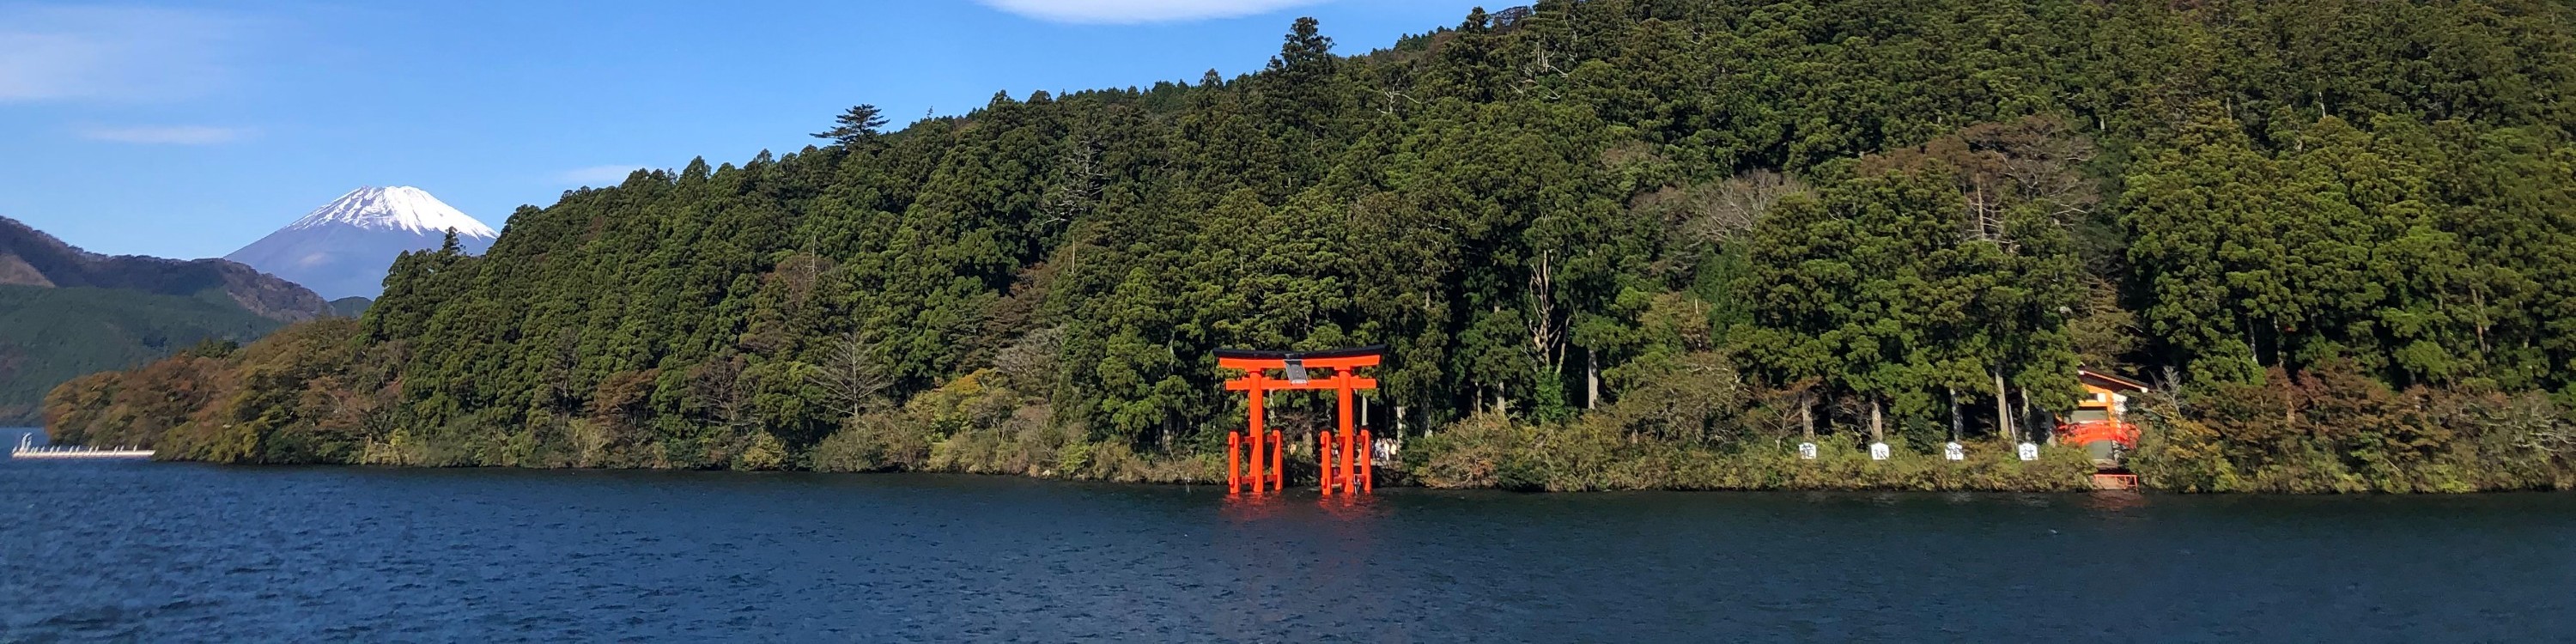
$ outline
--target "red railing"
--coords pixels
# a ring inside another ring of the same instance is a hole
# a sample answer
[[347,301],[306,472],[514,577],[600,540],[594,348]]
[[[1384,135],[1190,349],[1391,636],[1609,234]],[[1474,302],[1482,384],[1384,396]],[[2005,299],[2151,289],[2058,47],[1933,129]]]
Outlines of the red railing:
[[2075,445],[2083,445],[2098,441],[2110,440],[2125,448],[2135,449],[2140,432],[2135,425],[2114,421],[2083,421],[2059,425],[2056,431],[2060,442],[2070,442]]

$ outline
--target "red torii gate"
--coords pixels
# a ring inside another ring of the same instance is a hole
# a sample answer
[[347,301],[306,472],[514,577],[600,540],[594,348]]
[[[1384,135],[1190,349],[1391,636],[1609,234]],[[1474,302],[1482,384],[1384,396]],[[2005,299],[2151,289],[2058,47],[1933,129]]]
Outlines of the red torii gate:
[[[1368,455],[1373,439],[1366,428],[1354,429],[1354,391],[1377,389],[1375,379],[1355,375],[1354,369],[1379,366],[1384,355],[1383,345],[1305,352],[1293,352],[1222,349],[1215,351],[1221,369],[1243,370],[1246,374],[1226,381],[1226,390],[1248,392],[1250,403],[1249,423],[1246,431],[1229,433],[1229,492],[1283,490],[1284,443],[1278,431],[1265,430],[1264,398],[1270,390],[1335,390],[1338,394],[1339,430],[1319,433],[1320,491],[1327,495],[1338,491],[1347,494],[1373,490],[1373,460]],[[1332,376],[1313,378],[1308,369],[1331,369]],[[1270,377],[1270,370],[1282,371],[1281,378]],[[1249,445],[1249,459],[1242,451]]]

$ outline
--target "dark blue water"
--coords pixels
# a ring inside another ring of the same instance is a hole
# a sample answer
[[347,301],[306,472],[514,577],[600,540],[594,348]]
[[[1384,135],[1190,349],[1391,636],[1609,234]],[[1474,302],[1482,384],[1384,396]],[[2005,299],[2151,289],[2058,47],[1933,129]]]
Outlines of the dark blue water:
[[2528,641],[2576,639],[2576,494],[2341,498],[1793,493],[1528,495],[1391,490],[1354,505],[1295,494],[1267,503],[1233,503],[1216,489],[1101,485],[958,476],[216,467],[159,462],[0,462],[0,640],[225,640],[1232,641],[2009,641],[2056,637],[2114,641]]

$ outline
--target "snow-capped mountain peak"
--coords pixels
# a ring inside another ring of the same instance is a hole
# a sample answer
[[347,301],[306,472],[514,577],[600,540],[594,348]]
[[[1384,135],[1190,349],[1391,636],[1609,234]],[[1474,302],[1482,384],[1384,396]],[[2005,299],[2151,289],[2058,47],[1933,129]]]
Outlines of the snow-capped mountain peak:
[[497,238],[497,231],[417,188],[406,186],[380,187],[368,186],[354,190],[311,212],[288,226],[289,230],[318,228],[338,224],[377,230],[398,230],[428,235],[441,235],[452,227],[461,238]]
[[456,230],[461,252],[479,254],[497,240],[497,231],[414,187],[364,187],[346,194],[225,257],[298,284],[331,299],[353,296],[379,296],[390,266],[403,252],[440,249],[447,230]]

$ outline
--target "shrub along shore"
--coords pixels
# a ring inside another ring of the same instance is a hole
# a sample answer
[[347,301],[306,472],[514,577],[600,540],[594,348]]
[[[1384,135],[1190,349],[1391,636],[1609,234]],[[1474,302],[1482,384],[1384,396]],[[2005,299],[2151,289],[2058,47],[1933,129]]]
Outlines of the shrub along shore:
[[[96,397],[60,406],[48,429],[59,443],[131,441],[158,447],[158,458],[226,463],[328,463],[431,467],[628,468],[970,473],[1139,483],[1222,484],[1222,444],[1176,444],[1143,451],[1058,421],[1045,398],[1020,393],[1008,372],[978,371],[891,408],[870,410],[810,447],[792,448],[761,432],[700,431],[683,439],[641,441],[614,432],[615,416],[557,417],[507,433],[478,432],[461,425],[420,429],[382,424],[391,396],[350,396],[329,386],[345,375],[371,373],[353,321],[340,320],[300,326],[237,350],[214,344],[129,372],[98,373],[56,393]],[[1555,423],[1527,423],[1503,414],[1482,413],[1405,437],[1396,457],[1378,468],[1384,484],[1533,491],[1714,490],[2072,491],[2089,489],[2090,457],[2072,446],[2045,446],[2038,461],[2019,461],[2012,444],[1989,437],[1967,437],[1964,461],[1945,460],[1942,434],[1917,427],[1890,435],[1891,458],[1871,461],[1863,432],[1820,435],[1816,460],[1799,459],[1795,446],[1806,439],[1789,392],[1759,393],[1727,378],[1705,378],[1683,388],[1637,396]],[[2264,385],[2220,388],[2191,398],[2145,396],[2132,413],[2144,435],[2129,463],[2148,489],[2181,492],[2346,493],[2576,489],[2576,426],[2550,397],[2416,388],[2400,392],[2344,368],[2328,367],[2309,375],[2276,374]],[[1290,476],[1311,481],[1315,461],[1306,441],[1291,439]],[[285,401],[260,397],[262,377],[313,383]],[[1321,426],[1322,416],[1275,414],[1274,426]],[[265,424],[278,417],[305,419],[280,427]]]

